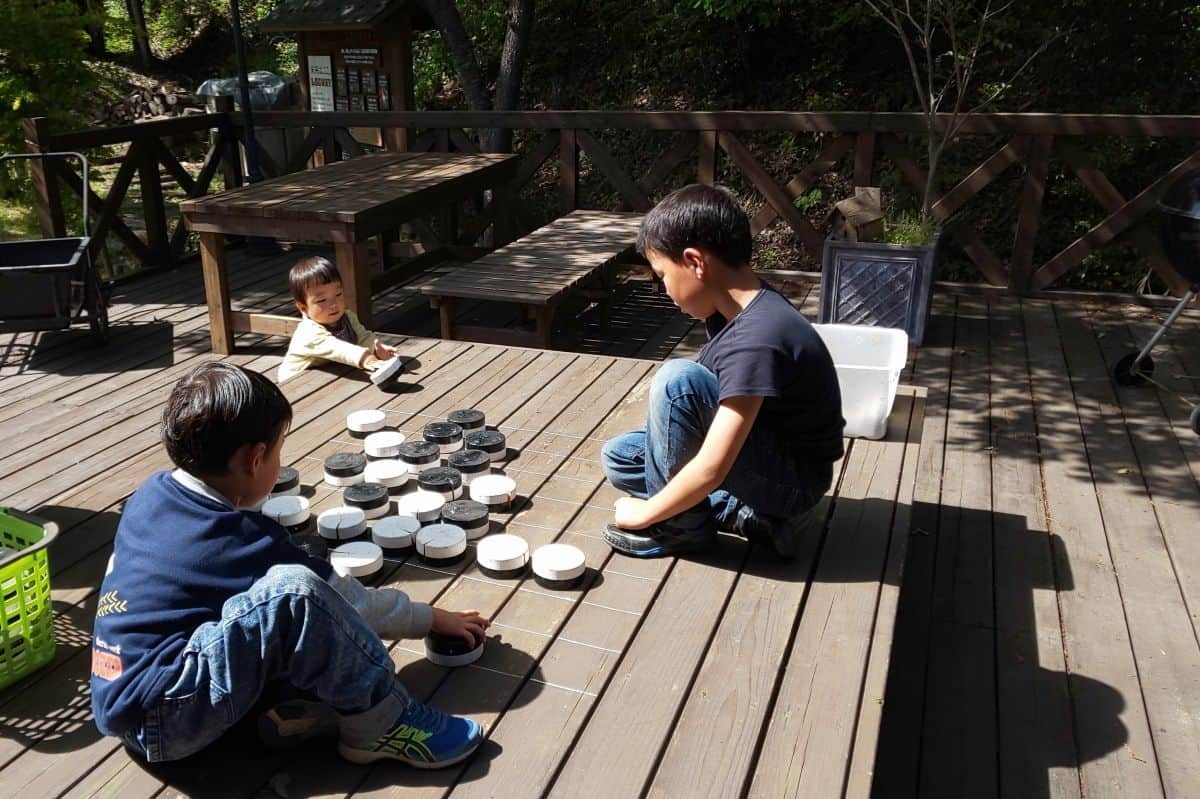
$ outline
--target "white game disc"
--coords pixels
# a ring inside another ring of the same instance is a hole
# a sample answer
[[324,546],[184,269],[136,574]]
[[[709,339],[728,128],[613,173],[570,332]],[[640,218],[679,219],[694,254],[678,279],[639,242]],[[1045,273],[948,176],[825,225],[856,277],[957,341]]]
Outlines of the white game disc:
[[301,496],[289,496],[272,497],[266,501],[262,507],[261,512],[284,527],[291,527],[303,524],[310,518],[309,501]]
[[373,508],[362,509],[366,519],[376,519],[390,515],[391,509],[391,503],[389,502]]
[[584,553],[578,548],[568,544],[552,543],[543,546],[534,551],[532,558],[532,567],[535,574],[543,579],[553,582],[571,581],[583,574],[586,568]]
[[516,495],[516,484],[514,480],[504,475],[496,474],[490,474],[477,477],[471,482],[469,490],[471,499],[489,506],[503,506],[512,502]]
[[388,488],[396,488],[404,486],[409,480],[410,473],[407,465],[398,460],[390,459],[369,462],[364,473],[365,481],[382,485]]
[[328,485],[338,487],[347,487],[364,482],[364,473],[360,473],[353,475],[344,477],[332,475],[327,472],[324,475],[324,482]]
[[347,506],[340,506],[323,511],[318,517],[318,533],[326,539],[335,540],[350,539],[362,534],[366,529],[366,518],[364,512],[358,508]]
[[420,523],[415,517],[405,516],[389,516],[372,523],[372,538],[374,542],[384,549],[406,549],[413,546],[416,533],[420,528]]
[[369,434],[364,441],[364,450],[368,456],[378,458],[395,458],[399,453],[399,449],[406,439],[404,434],[394,431],[381,431]]
[[466,534],[461,528],[450,524],[433,524],[421,528],[416,535],[415,544],[418,554],[430,560],[441,560],[455,558],[463,554],[466,550]]
[[383,411],[370,409],[351,412],[347,417],[347,427],[351,432],[368,433],[380,430],[386,425],[386,415]]
[[444,501],[443,497],[437,493],[419,489],[418,491],[399,497],[396,501],[398,515],[411,516],[424,523],[436,521],[439,517]]
[[383,563],[383,556],[382,549],[375,543],[362,541],[343,544],[331,550],[329,556],[330,564],[337,573],[342,576],[365,577],[379,571]]
[[499,534],[486,537],[478,542],[476,555],[477,561],[481,567],[497,572],[505,572],[523,567],[529,562],[529,547],[524,538],[511,534]]
[[370,378],[372,383],[376,385],[381,385],[395,377],[402,371],[404,363],[403,359],[398,356],[394,356],[377,367],[371,374]]
[[[426,658],[434,664],[449,667],[457,667],[467,665],[478,660],[482,655],[486,639],[470,650],[466,649],[466,643],[460,639],[449,641],[450,637],[431,634],[424,639]],[[439,647],[446,647],[449,643],[448,651],[439,651]]]

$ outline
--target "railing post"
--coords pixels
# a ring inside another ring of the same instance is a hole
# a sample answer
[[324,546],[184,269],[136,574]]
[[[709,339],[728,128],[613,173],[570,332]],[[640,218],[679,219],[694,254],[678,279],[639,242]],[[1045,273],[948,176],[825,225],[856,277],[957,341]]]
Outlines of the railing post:
[[166,213],[157,148],[153,139],[148,138],[141,141],[134,140],[126,157],[136,157],[140,185],[143,216],[146,227],[147,243],[154,266],[167,265],[171,260],[170,246],[166,218]]
[[[28,159],[29,167],[34,190],[36,210],[42,235],[48,238],[62,238],[66,236],[65,218],[55,164],[45,159]],[[27,152],[34,153],[52,152],[50,145],[49,119],[43,117],[21,119],[21,124],[26,142]]]
[[853,186],[874,186],[872,182],[876,135],[875,131],[860,131],[856,136]]
[[718,132],[714,130],[702,130],[699,137],[699,152],[697,176],[697,182],[706,185],[713,185],[716,179]]
[[578,201],[579,154],[576,133],[574,129],[563,129],[560,133],[560,199],[565,214],[576,209]]
[[1028,293],[1032,274],[1032,262],[1045,191],[1049,156],[1053,141],[1053,136],[1035,136],[1030,139],[1027,153],[1025,178],[1022,192],[1010,266],[1010,289],[1015,293],[1022,296]]
[[[232,117],[234,109],[234,102],[232,97],[213,97],[213,106],[215,111],[224,115],[223,128],[226,133],[225,149],[221,156],[220,168],[225,190],[240,187],[243,183],[243,179],[238,138],[235,131]],[[214,134],[213,144],[216,140]]]

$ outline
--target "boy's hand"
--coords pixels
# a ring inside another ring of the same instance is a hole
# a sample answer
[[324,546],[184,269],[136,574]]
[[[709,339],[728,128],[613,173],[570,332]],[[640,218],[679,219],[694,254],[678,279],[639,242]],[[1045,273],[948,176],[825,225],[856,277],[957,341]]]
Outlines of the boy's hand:
[[646,513],[647,501],[632,497],[622,497],[615,501],[614,521],[617,526],[629,530],[638,530],[649,526]]
[[363,368],[369,371],[375,371],[380,365],[382,361],[374,355],[369,352],[363,356],[362,367]]
[[483,640],[486,628],[490,625],[490,621],[475,610],[453,612],[434,607],[431,631],[441,634],[461,637],[473,647]]
[[397,351],[394,347],[388,345],[377,339],[375,343],[374,352],[374,356],[381,360],[386,360],[395,356]]

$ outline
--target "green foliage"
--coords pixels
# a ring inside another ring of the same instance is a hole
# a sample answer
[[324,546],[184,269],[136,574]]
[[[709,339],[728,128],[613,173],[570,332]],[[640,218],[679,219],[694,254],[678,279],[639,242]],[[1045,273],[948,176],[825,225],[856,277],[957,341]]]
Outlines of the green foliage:
[[[20,123],[22,117],[48,116],[60,130],[80,124],[78,111],[93,85],[93,76],[83,60],[88,40],[84,27],[86,20],[75,3],[67,0],[7,0],[4,23],[0,27],[0,149],[6,152],[25,150]],[[0,194],[12,198],[24,184],[25,164],[17,168],[7,168],[0,172]]]
[[922,220],[920,214],[908,213],[900,213],[890,220],[885,219],[884,234],[883,239],[885,243],[910,246],[922,246],[932,243],[936,230],[935,226],[930,222]]
[[796,197],[793,203],[795,207],[805,211],[810,211],[814,209],[822,199],[823,194],[819,187],[815,187]]

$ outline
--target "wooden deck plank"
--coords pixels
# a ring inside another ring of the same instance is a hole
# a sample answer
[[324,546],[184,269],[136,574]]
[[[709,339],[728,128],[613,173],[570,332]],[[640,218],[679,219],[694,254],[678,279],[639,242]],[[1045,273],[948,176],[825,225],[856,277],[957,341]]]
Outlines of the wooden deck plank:
[[[1123,602],[1163,787],[1167,795],[1185,795],[1200,785],[1200,718],[1181,709],[1200,708],[1200,649],[1155,508],[1131,440],[1131,431],[1125,427],[1098,343],[1080,309],[1059,307],[1056,314],[1083,427],[1083,436]],[[1161,448],[1149,458],[1178,457]]]
[[990,454],[986,443],[989,438],[989,354],[986,306],[960,299],[957,309],[954,354],[954,387],[948,408],[945,458],[932,599],[931,644],[927,674],[927,704],[921,765],[921,794],[940,796],[993,796],[997,789],[994,615],[993,592],[994,577]]
[[1072,586],[1060,583],[1054,568],[1054,551],[1062,549],[1061,541],[1050,535],[1040,470],[1032,394],[1025,362],[1025,343],[1019,305],[1008,299],[996,299],[989,304],[989,339],[991,343],[993,528],[995,560],[996,632],[999,767],[1004,793],[1016,796],[1077,797],[1080,793],[1077,751],[1057,593]]
[[857,440],[849,454],[830,525],[791,647],[775,704],[770,713],[748,793],[748,797],[835,796],[844,791],[867,660],[884,571],[912,407],[912,397],[899,396],[889,422],[885,441]]
[[1069,373],[1051,304],[1028,300],[1022,307],[1050,532],[1063,543],[1054,554],[1056,574],[1069,576],[1073,590],[1058,592],[1070,676],[1068,682],[1075,717],[1082,794],[1103,794],[1118,786],[1130,796],[1155,796],[1163,793],[1122,599],[1085,450],[1079,409],[1063,381]]

